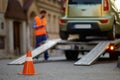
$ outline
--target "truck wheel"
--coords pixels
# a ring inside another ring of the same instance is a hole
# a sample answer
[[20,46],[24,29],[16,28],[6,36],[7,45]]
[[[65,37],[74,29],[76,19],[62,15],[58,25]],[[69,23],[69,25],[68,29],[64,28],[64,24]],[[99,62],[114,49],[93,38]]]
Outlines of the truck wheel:
[[115,53],[109,53],[110,59],[115,60],[119,59],[118,58],[118,55]]
[[77,51],[72,51],[69,50],[65,51],[65,56],[67,60],[77,60],[78,58],[78,56],[79,52]]
[[59,35],[62,40],[67,40],[69,36],[69,34],[65,32],[61,31],[60,31]]
[[114,40],[116,37],[115,29],[115,25],[114,23],[113,28],[112,30],[108,32],[108,39],[110,40]]

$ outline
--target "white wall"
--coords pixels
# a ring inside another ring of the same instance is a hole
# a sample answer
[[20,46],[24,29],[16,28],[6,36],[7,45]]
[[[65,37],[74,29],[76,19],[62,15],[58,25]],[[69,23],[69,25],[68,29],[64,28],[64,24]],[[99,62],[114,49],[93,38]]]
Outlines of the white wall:
[[8,47],[8,52],[10,53],[14,53],[14,41],[13,37],[14,39],[13,34],[13,20],[9,19],[7,21],[7,25],[8,33],[7,31],[8,43],[7,41]]
[[21,47],[20,45],[21,53],[24,54],[25,54],[27,49],[27,38],[28,34],[27,33],[27,29],[26,22],[24,21],[22,21],[22,25],[20,27],[20,32],[21,30],[20,35],[20,40],[21,38],[20,43]]

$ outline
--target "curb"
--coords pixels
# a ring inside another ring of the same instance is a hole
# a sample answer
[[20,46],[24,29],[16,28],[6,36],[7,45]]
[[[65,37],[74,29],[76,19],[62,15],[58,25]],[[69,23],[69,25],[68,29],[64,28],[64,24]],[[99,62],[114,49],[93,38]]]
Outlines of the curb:
[[120,55],[118,58],[117,67],[120,68]]

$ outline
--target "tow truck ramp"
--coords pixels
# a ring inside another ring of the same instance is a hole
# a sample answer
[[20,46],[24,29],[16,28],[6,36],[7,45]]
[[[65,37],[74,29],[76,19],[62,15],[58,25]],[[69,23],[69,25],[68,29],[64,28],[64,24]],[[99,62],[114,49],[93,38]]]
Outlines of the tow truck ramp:
[[[46,41],[46,43],[32,51],[32,56],[33,58],[39,55],[40,55],[45,51],[56,45],[59,41],[62,41],[60,39],[56,39],[54,40],[50,40]],[[19,65],[24,63],[25,61],[26,55],[23,55],[23,56],[9,63],[11,65]]]
[[[110,45],[111,41],[102,41],[100,42],[88,53],[84,56],[78,61],[75,63],[73,64],[78,65],[91,65],[98,57],[99,59],[99,56],[103,54],[105,51],[107,46]],[[53,47],[54,46],[55,46],[59,43],[66,42],[66,43],[69,41],[66,41],[58,39],[53,39],[55,40],[49,40],[45,42],[46,43],[41,46],[37,48],[32,51],[32,58],[36,57],[36,56],[40,55],[45,51]],[[19,65],[24,63],[26,58],[26,55],[23,55],[23,56],[9,63],[11,65]]]
[[99,56],[103,54],[105,52],[106,48],[110,43],[110,41],[102,41],[104,42],[99,42],[91,51],[84,56],[78,61],[74,64],[77,65],[83,65],[88,66],[92,64],[98,57],[99,59]]

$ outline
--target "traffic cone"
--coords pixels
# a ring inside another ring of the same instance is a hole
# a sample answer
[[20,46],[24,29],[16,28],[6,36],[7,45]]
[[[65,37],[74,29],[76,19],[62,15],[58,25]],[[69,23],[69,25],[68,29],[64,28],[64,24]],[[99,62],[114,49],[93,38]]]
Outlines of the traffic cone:
[[33,62],[32,57],[31,51],[29,50],[27,51],[26,60],[24,64],[23,70],[21,74],[24,75],[35,75],[36,74],[35,71]]

